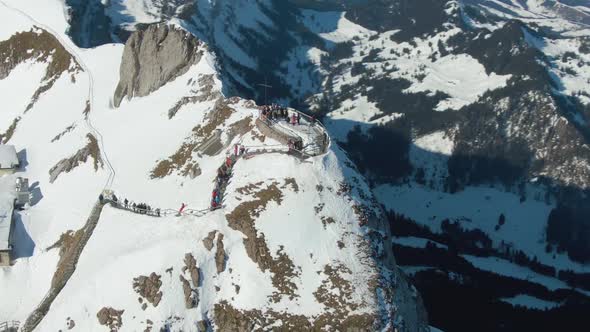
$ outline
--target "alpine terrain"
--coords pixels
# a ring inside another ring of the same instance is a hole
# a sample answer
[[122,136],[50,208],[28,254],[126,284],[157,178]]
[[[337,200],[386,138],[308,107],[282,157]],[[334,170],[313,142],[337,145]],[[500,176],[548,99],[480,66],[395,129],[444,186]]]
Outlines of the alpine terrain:
[[0,331],[550,331],[575,330],[588,324],[590,293],[590,1],[581,0],[0,0],[0,92]]

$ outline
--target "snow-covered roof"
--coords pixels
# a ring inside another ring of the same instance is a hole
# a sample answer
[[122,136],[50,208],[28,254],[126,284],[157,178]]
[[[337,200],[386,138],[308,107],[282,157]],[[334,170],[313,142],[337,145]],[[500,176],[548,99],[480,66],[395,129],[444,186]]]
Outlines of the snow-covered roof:
[[9,241],[15,195],[15,183],[13,178],[9,176],[5,176],[0,178],[0,250],[5,250],[9,249],[10,240]]
[[11,145],[0,145],[0,169],[13,168],[17,167],[19,163],[15,146]]

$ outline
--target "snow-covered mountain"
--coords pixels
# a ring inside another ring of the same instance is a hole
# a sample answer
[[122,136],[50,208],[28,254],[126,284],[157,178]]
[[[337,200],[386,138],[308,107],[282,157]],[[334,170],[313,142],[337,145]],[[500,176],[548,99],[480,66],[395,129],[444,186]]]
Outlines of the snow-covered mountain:
[[[434,325],[453,330],[520,330],[562,328],[565,321],[574,324],[588,307],[590,245],[585,239],[590,236],[588,198],[590,183],[590,127],[590,41],[588,37],[590,5],[587,1],[503,0],[289,0],[212,0],[46,1],[34,7],[25,2],[7,1],[51,28],[78,62],[55,61],[50,51],[25,52],[15,64],[39,58],[71,76],[79,86],[90,72],[94,77],[94,97],[75,106],[82,110],[93,109],[89,118],[96,127],[110,130],[96,144],[102,144],[116,173],[111,186],[125,195],[150,202],[153,190],[177,206],[196,191],[199,204],[207,202],[205,178],[213,179],[206,163],[220,164],[221,157],[196,156],[189,151],[208,142],[215,128],[224,130],[256,113],[250,98],[261,104],[271,100],[321,116],[332,139],[332,152],[323,158],[336,158],[338,167],[323,160],[324,170],[301,168],[321,178],[358,179],[364,189],[355,196],[372,206],[384,206],[389,218],[391,231],[395,236],[391,242],[398,260],[423,294]],[[40,66],[38,84],[25,84],[0,134],[16,143],[26,120],[62,78]],[[75,154],[91,163],[93,142],[83,130],[76,136],[84,140],[43,164],[46,169]],[[179,40],[196,36],[198,43],[179,48],[176,53],[164,46],[177,34],[148,32],[158,25],[177,27]],[[56,144],[84,128],[75,118],[61,124]],[[205,115],[219,108],[234,108],[233,116],[218,123],[215,116]],[[10,65],[10,74],[0,84],[16,85],[19,66]],[[505,319],[489,320],[488,310],[505,313]],[[255,313],[229,300],[227,304],[251,316]],[[308,176],[297,183],[308,188],[316,186]],[[399,311],[415,312],[413,304],[397,306]],[[71,173],[62,173],[52,184],[57,185]],[[244,318],[233,310],[227,321]],[[448,306],[448,297],[457,298],[457,307]],[[19,29],[6,28],[6,40]],[[222,134],[224,143],[238,138],[231,135]],[[413,314],[405,313],[405,321],[417,322]],[[122,165],[132,175],[120,176]],[[195,128],[199,124],[207,128],[206,134]],[[300,313],[317,319],[319,313]],[[141,45],[142,35],[152,42]],[[53,242],[64,230],[50,236]],[[269,321],[256,318],[262,326]]]
[[[0,66],[0,90],[5,92],[0,128],[3,143],[17,146],[23,169],[1,179],[7,188],[19,175],[31,181],[32,203],[14,214],[13,261],[10,267],[0,268],[0,322],[20,321],[23,330],[136,331],[144,330],[197,331],[243,331],[282,328],[297,330],[375,330],[428,331],[428,320],[418,292],[411,286],[394,261],[387,218],[364,178],[337,144],[329,144],[315,157],[303,159],[284,152],[286,147],[261,128],[259,107],[252,101],[227,95],[219,69],[223,64],[204,41],[198,39],[178,21],[145,26],[132,33],[125,44],[108,43],[92,48],[79,48],[96,44],[97,39],[87,34],[100,17],[93,14],[100,2],[83,2],[85,14],[75,13],[60,1],[1,1],[0,53],[5,60]],[[238,142],[247,148],[246,157],[235,160],[229,180],[221,182],[222,207],[211,212],[209,208],[220,165],[227,163],[227,155]],[[138,213],[98,202],[100,193],[109,199],[111,191],[123,204],[146,203],[152,212]],[[284,126],[285,130],[304,136],[303,141],[316,140],[314,125]],[[186,204],[183,214],[174,212]],[[70,39],[75,28],[81,33]]]

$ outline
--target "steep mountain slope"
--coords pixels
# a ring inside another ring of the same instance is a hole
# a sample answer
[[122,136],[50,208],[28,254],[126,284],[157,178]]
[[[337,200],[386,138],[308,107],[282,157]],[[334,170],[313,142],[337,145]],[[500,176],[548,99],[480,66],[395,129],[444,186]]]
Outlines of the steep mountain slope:
[[[428,331],[428,322],[420,297],[397,266],[389,243],[391,238],[386,216],[373,197],[367,182],[335,143],[321,156],[303,160],[283,152],[278,142],[260,132],[255,123],[260,111],[253,101],[225,97],[216,67],[220,65],[207,46],[176,25],[157,24],[132,35],[125,46],[112,43],[83,51],[66,38],[67,23],[58,1],[7,1],[0,4],[2,49],[13,59],[0,82],[5,91],[15,92],[5,97],[12,113],[0,123],[6,143],[16,145],[26,166],[17,174],[32,180],[33,204],[16,214],[15,262],[12,267],[0,269],[0,320],[26,321],[25,330],[115,330],[130,331],[159,329],[178,330],[246,330],[276,328],[279,324],[296,329]],[[194,46],[199,57],[188,57],[173,71],[144,72],[167,65],[155,52],[135,52],[154,42],[150,35],[173,39],[176,51]],[[226,163],[226,153],[238,141],[253,152],[234,163],[229,181],[223,185],[223,206],[218,210],[208,211],[220,164]],[[160,208],[161,218],[97,203],[98,194],[112,192],[119,197]],[[127,98],[114,100],[118,85],[126,84]],[[24,51],[11,39],[33,38]],[[217,149],[204,148],[205,144],[218,137]],[[118,73],[132,73],[130,65],[140,73],[130,79]],[[176,211],[185,202],[188,212],[176,217]],[[135,62],[125,62],[125,53],[137,57]],[[15,127],[9,119],[19,118]]]

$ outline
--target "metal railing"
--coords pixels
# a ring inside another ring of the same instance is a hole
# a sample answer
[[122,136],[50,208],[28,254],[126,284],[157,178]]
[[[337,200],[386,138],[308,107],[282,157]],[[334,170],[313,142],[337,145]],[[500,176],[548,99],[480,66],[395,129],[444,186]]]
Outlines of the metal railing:
[[[307,128],[307,134],[310,136],[309,141],[301,150],[293,150],[302,154],[308,157],[316,156],[324,153],[330,148],[330,139],[326,129],[320,122],[305,114],[297,111],[294,111],[300,114],[306,119],[308,123],[298,125],[298,127]],[[280,119],[272,119],[267,116],[261,115],[259,119],[268,127],[278,133],[278,134],[287,136],[303,141],[301,142],[307,141],[302,136],[302,135],[295,130],[284,125]],[[318,148],[313,148],[314,144]]]

